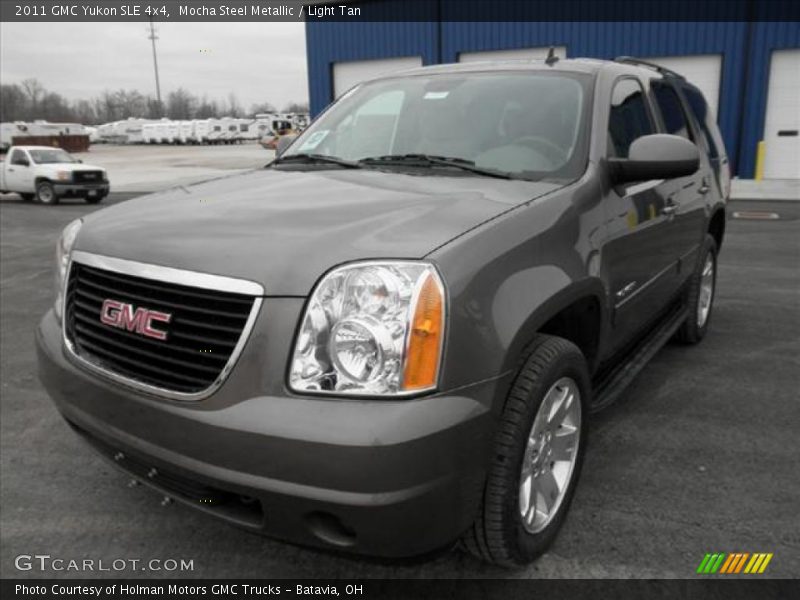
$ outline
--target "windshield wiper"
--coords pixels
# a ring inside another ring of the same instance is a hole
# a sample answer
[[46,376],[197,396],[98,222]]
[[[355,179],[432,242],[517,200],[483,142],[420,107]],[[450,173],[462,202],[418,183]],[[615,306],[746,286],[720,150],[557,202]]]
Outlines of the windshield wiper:
[[334,156],[318,154],[300,153],[302,154],[294,154],[276,158],[269,164],[273,165],[276,164],[293,162],[304,163],[324,163],[333,164],[349,168],[359,169],[364,167],[358,162],[352,161]]
[[482,175],[506,179],[520,179],[520,177],[510,173],[495,169],[476,166],[474,161],[457,157],[452,157],[413,153],[412,154],[392,155],[379,156],[362,159],[358,162],[367,165],[406,164],[417,166],[443,166],[455,168],[471,172]]

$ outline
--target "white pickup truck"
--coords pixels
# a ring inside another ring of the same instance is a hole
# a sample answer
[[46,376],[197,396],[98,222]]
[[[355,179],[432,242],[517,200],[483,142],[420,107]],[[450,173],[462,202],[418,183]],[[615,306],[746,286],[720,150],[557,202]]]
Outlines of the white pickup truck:
[[0,193],[13,192],[20,194],[25,201],[37,200],[43,204],[57,204],[62,197],[80,197],[90,204],[99,203],[109,193],[109,183],[106,171],[99,167],[84,164],[62,149],[44,146],[11,146],[8,151],[6,158],[0,165]]

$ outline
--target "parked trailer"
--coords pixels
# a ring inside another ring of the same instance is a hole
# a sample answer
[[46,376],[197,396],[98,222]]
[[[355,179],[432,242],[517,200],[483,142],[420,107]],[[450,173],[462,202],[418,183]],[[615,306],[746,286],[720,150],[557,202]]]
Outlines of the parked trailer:
[[85,128],[82,124],[76,123],[62,123],[50,122],[42,120],[36,120],[28,124],[29,131],[27,135],[36,136],[76,135],[87,135]]
[[200,144],[205,144],[209,142],[209,137],[210,125],[209,120],[205,119],[201,120],[197,119],[193,121],[193,142]]
[[130,118],[126,120],[117,122],[115,125],[116,132],[125,138],[123,143],[134,144],[143,143],[144,139],[143,130],[143,126],[148,123],[152,123],[153,121],[149,119],[144,119]]
[[15,136],[21,136],[30,135],[27,122],[8,122],[0,123],[0,150],[5,151],[12,145],[12,141]]
[[147,123],[142,126],[142,142],[146,144],[157,144],[161,142],[161,124],[156,122],[157,123]]
[[209,124],[208,143],[213,144],[217,144],[224,143],[227,130],[227,125],[222,119],[209,119]]
[[189,120],[183,120],[174,122],[177,126],[177,135],[174,142],[181,144],[186,144],[193,143],[194,139],[194,129],[193,122]]
[[257,119],[239,119],[238,125],[239,127],[238,137],[239,141],[254,141],[260,139],[261,136],[259,131]]

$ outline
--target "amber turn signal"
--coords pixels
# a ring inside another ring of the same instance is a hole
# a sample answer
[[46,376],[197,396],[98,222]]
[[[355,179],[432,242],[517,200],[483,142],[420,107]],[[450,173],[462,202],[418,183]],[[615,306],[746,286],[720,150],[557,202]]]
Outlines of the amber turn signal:
[[429,272],[420,287],[408,338],[403,381],[403,390],[410,391],[435,387],[437,381],[443,337],[444,323],[444,290],[434,274]]

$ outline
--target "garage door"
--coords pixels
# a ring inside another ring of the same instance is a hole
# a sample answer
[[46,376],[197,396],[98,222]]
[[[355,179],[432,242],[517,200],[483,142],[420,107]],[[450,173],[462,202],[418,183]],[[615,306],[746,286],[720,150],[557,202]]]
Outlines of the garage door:
[[764,133],[765,150],[764,177],[772,179],[800,179],[800,49],[775,51],[772,53],[768,88],[767,105]]
[[[463,52],[459,54],[459,62],[472,62],[483,61],[506,60],[537,59],[543,59],[547,57],[549,51],[549,47],[489,51],[473,52]],[[555,48],[555,55],[561,58],[566,58],[566,47],[560,46]]]
[[647,60],[658,64],[674,71],[682,75],[690,82],[701,90],[714,114],[718,114],[718,109],[722,55],[693,55],[691,56],[657,57],[649,58]]
[[392,72],[422,66],[422,59],[418,56],[387,59],[344,62],[333,63],[333,75],[334,95],[336,99],[349,89],[360,82],[384,75]]

